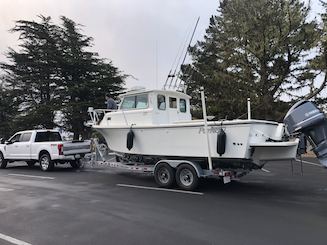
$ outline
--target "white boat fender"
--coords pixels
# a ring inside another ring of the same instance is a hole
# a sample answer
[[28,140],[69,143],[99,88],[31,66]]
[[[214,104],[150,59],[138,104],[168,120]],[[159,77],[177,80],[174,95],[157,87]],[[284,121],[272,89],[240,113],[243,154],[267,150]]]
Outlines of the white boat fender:
[[130,130],[127,135],[127,145],[126,145],[128,150],[131,150],[133,147],[134,135],[134,133],[131,127]]
[[226,143],[226,134],[225,132],[221,127],[217,135],[217,153],[221,156],[225,153]]

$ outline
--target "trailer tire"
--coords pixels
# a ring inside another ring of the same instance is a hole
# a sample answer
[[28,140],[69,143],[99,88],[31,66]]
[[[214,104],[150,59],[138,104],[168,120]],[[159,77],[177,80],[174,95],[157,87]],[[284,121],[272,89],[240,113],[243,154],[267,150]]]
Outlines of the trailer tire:
[[40,167],[42,171],[52,171],[54,168],[54,162],[52,161],[50,156],[48,152],[41,152],[39,159]]
[[185,163],[180,165],[179,165],[176,172],[176,180],[177,184],[181,189],[190,191],[195,189],[198,187],[199,183],[199,178],[196,171],[193,166]]
[[3,155],[1,151],[0,153],[0,168],[3,169],[7,167],[7,160],[3,158],[5,157]]
[[70,161],[70,164],[73,169],[79,169],[81,166],[81,162],[79,159],[77,160]]
[[161,187],[168,188],[173,186],[175,182],[175,173],[174,169],[168,164],[163,162],[161,163],[159,163],[155,168],[154,173],[154,177],[157,184]]

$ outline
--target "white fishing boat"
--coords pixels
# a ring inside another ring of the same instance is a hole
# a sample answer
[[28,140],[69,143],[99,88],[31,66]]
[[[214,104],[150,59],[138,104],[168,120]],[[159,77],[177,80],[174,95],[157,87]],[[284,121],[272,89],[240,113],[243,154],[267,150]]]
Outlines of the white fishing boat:
[[[121,96],[121,103],[118,110],[105,113],[102,120],[94,124],[93,128],[102,134],[106,140],[109,147],[112,151],[122,154],[159,158],[208,159],[208,148],[204,120],[193,120],[190,111],[190,97],[182,92],[163,90],[150,90],[140,89],[130,91]],[[233,120],[211,121],[207,122],[210,150],[210,155],[214,164],[229,164],[236,167],[245,165],[249,168],[259,168],[268,160],[295,159],[298,143],[298,139],[282,141],[285,132],[285,124],[261,120],[246,119],[248,120]],[[133,139],[130,147],[127,146],[127,136],[129,132],[133,132]],[[219,139],[219,133],[225,132],[226,139]],[[224,149],[219,152],[217,148],[217,143]]]
[[[314,151],[322,164],[326,165],[327,152],[326,135],[326,120],[324,115],[312,102],[302,101],[294,105],[287,114],[283,123],[251,119],[250,103],[248,101],[248,119],[242,120],[228,120],[208,121],[203,90],[202,95],[203,119],[192,119],[191,111],[190,98],[187,94],[178,91],[162,90],[133,89],[121,95],[119,109],[115,111],[89,108],[89,112],[92,120],[90,125],[104,137],[111,151],[115,153],[120,161],[127,162],[139,162],[146,165],[153,165],[156,180],[161,176],[173,175],[171,168],[177,169],[177,173],[181,174],[177,167],[183,163],[187,162],[196,170],[198,177],[210,175],[216,171],[232,171],[232,175],[238,177],[242,176],[254,169],[260,169],[267,161],[284,160],[292,160],[296,158],[299,141],[297,136],[304,132],[314,147]],[[156,173],[156,166],[164,161],[166,170],[165,174]],[[189,180],[190,175],[186,174],[179,179]],[[164,185],[164,181],[158,180],[159,184]],[[187,183],[181,187],[187,189]]]

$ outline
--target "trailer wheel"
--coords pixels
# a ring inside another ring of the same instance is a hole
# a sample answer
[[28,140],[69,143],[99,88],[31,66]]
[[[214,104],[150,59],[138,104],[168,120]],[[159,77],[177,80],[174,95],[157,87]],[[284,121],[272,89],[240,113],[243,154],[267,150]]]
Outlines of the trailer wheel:
[[174,170],[171,166],[166,163],[162,163],[164,162],[160,163],[155,167],[154,173],[154,177],[157,184],[161,187],[169,188],[170,187],[175,183],[175,175]]
[[77,160],[70,161],[70,164],[73,169],[79,169],[81,166],[81,162],[78,158]]
[[54,169],[54,163],[51,159],[50,155],[46,152],[43,153],[42,152],[39,158],[40,167],[42,171],[50,171]]
[[196,189],[199,183],[199,178],[195,170],[191,165],[187,164],[182,164],[177,168],[176,175],[176,181],[179,187],[185,190],[192,190]]
[[0,151],[0,168],[2,169],[6,168],[7,164],[7,160],[3,158],[5,157],[3,155]]

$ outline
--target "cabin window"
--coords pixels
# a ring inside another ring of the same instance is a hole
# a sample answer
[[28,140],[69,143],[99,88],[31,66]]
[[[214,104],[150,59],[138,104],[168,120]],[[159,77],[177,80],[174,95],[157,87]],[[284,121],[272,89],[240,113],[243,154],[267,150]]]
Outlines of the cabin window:
[[172,108],[177,108],[177,99],[172,97],[169,97],[169,107]]
[[125,97],[121,105],[121,109],[126,109],[124,110],[133,109],[143,109],[148,108],[148,95],[146,94],[142,94],[144,95],[131,96]]
[[180,106],[180,112],[185,113],[186,111],[186,100],[184,99],[180,99],[179,108]]
[[142,94],[144,95],[137,95],[136,98],[136,108],[139,109],[144,109],[148,107],[148,95],[146,94]]
[[158,109],[161,110],[165,110],[166,108],[165,96],[163,95],[158,95],[157,97]]
[[135,97],[137,96],[128,96],[130,97],[125,97],[122,103],[121,108],[122,109],[131,109],[135,108]]

